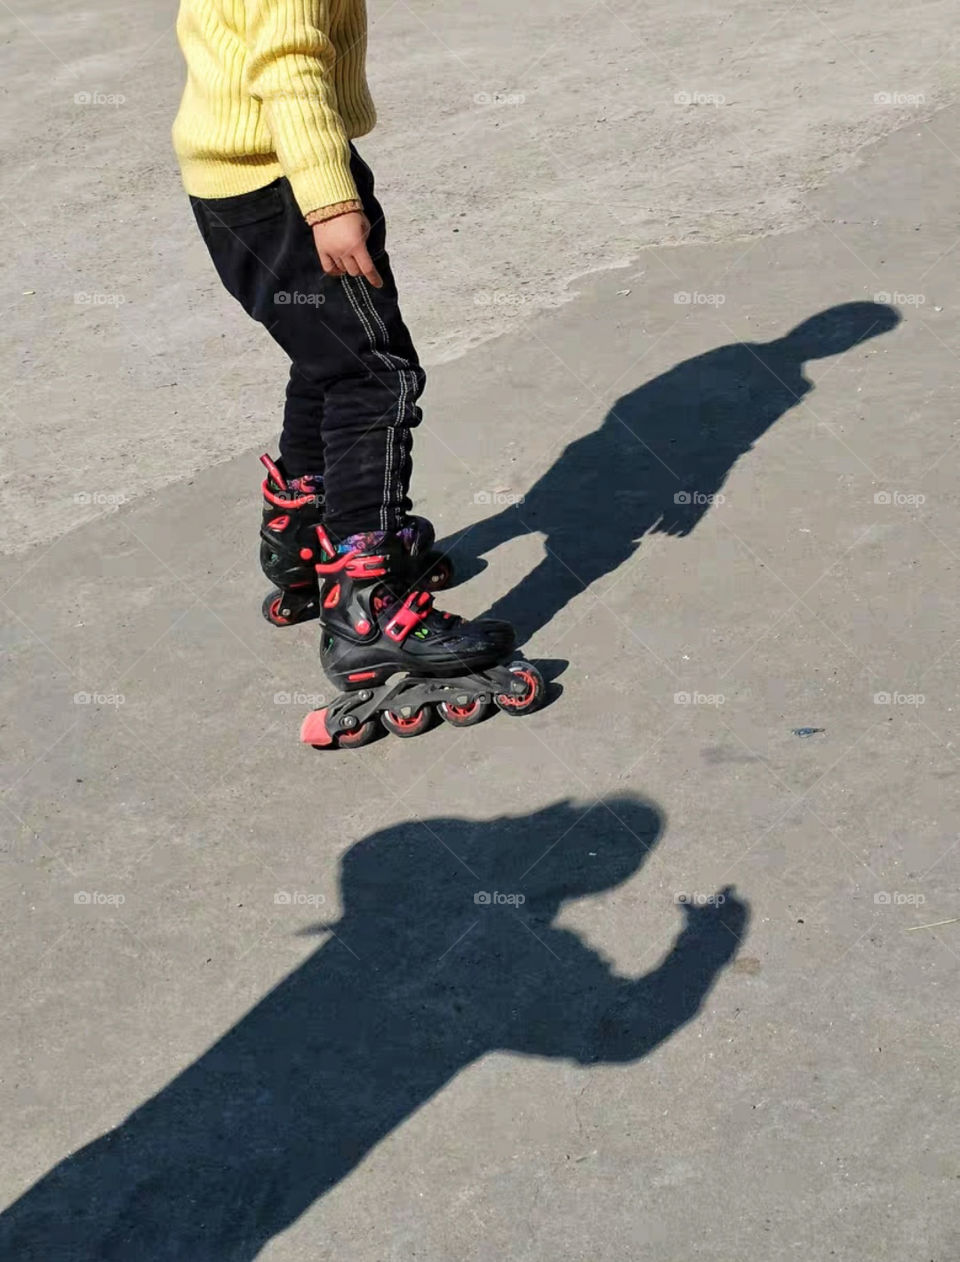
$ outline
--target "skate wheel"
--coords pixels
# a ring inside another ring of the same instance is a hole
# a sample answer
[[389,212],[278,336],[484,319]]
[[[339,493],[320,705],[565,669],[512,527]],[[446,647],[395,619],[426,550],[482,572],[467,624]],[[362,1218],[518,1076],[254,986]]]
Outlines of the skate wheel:
[[280,612],[283,605],[284,598],[281,592],[271,592],[264,600],[262,606],[262,613],[266,620],[275,626],[288,626],[291,620]]
[[263,600],[262,613],[266,620],[275,626],[282,627],[292,625],[315,618],[318,613],[318,601],[312,594],[305,596],[275,589]]
[[538,670],[527,662],[519,661],[511,664],[509,670],[512,675],[526,685],[524,692],[496,694],[494,698],[495,705],[504,712],[514,716],[527,713],[537,708],[542,701],[545,694],[545,684]]
[[376,719],[370,719],[351,732],[341,732],[336,738],[336,744],[338,748],[358,748],[366,745],[374,741],[379,733],[379,726]]
[[316,748],[358,748],[371,742],[378,735],[379,727],[375,719],[368,720],[353,731],[340,732],[335,736],[330,734],[327,724],[328,708],[313,711],[306,716],[301,726],[300,741]]
[[439,556],[427,572],[427,585],[431,591],[439,591],[447,588],[452,584],[454,576],[454,568],[453,563],[447,556]]
[[437,708],[443,720],[453,726],[464,727],[470,726],[480,722],[486,715],[489,709],[489,702],[482,695],[465,705],[461,706],[446,702],[441,702]]
[[380,716],[382,724],[387,731],[401,738],[408,738],[418,735],[431,726],[433,716],[429,706],[423,706],[410,716],[406,716],[389,710],[382,712]]

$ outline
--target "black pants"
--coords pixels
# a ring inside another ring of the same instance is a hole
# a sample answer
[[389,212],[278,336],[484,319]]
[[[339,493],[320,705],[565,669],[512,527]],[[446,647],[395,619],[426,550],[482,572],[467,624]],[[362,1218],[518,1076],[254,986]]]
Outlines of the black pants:
[[285,178],[247,194],[221,199],[190,199],[198,225],[225,288],[262,324],[291,358],[280,450],[288,475],[324,474],[327,527],[339,538],[358,531],[398,529],[410,504],[411,430],[422,418],[417,402],[426,380],[398,305],[397,291],[386,251],[383,212],[375,197],[373,174],[352,147],[351,169],[372,228],[367,245],[385,284],[379,291],[362,278],[330,278],[323,273],[313,239]]

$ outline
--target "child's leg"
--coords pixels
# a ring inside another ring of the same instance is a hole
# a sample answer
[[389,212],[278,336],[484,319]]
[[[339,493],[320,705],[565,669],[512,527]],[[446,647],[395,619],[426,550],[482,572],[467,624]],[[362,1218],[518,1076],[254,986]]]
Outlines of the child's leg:
[[355,153],[352,168],[372,229],[368,245],[385,285],[378,291],[358,277],[329,278],[323,273],[309,226],[305,223],[285,180],[235,198],[208,200],[192,199],[198,223],[224,285],[271,334],[293,360],[281,449],[290,476],[324,471],[327,526],[339,538],[362,531],[399,529],[409,505],[411,430],[421,419],[417,403],[425,378],[400,313],[396,288],[386,253],[383,215],[373,193],[373,177]]
[[292,479],[314,474],[323,477],[325,462],[322,434],[323,430],[324,396],[322,386],[305,377],[296,363],[291,363],[290,374],[286,390],[283,424],[279,444],[279,450],[285,471]]

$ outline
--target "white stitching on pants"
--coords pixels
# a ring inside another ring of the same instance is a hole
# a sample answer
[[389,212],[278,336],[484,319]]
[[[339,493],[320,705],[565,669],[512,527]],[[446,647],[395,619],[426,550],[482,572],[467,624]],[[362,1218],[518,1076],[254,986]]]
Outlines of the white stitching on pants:
[[[383,364],[397,372],[400,382],[396,423],[387,427],[383,493],[380,524],[383,530],[387,530],[387,514],[394,488],[394,461],[395,449],[405,412],[408,393],[415,382],[412,371],[403,358],[379,349],[374,331],[356,299],[360,298],[382,333],[385,346],[389,346],[389,334],[374,305],[362,279],[343,275],[341,280],[346,294],[366,333],[372,351]],[[348,283],[356,280],[356,291]]]
[[[394,469],[394,453],[399,425],[402,421],[405,409],[408,386],[405,370],[399,367],[400,389],[397,418],[398,425],[389,427],[386,436],[385,469],[381,528],[386,529],[387,506],[391,503],[393,493]],[[371,297],[363,281],[357,278],[357,295],[365,305],[369,314],[376,323],[381,332],[385,349],[382,353],[374,347],[375,354],[391,367],[397,368],[398,358],[389,354],[389,335],[372,302]]]
[[[341,279],[342,285],[348,299],[365,331],[372,352],[390,368],[394,367],[389,356],[380,351],[377,346],[374,330],[367,320],[357,301],[357,295],[352,291],[349,281],[356,279],[361,287],[364,282],[358,278],[354,278],[345,275]],[[387,506],[389,501],[391,453],[391,434],[396,426],[388,426],[386,436],[387,449],[386,453],[380,517],[380,529],[387,530]],[[398,398],[397,421],[401,419],[406,386],[401,372],[400,393]]]

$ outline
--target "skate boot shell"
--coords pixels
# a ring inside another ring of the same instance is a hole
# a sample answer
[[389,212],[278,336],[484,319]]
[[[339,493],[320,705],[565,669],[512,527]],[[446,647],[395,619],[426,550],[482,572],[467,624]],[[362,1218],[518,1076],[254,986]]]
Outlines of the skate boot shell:
[[[319,553],[315,529],[323,522],[324,497],[322,480],[319,476],[292,481],[287,475],[281,460],[274,461],[265,454],[260,458],[268,473],[262,484],[263,510],[260,534],[260,563],[265,576],[274,586],[263,601],[262,614],[274,626],[287,626],[317,618],[319,611],[318,578],[315,567]],[[431,591],[441,590],[453,582],[453,562],[434,548],[435,531],[427,518],[410,515],[399,534],[407,560],[404,582],[408,588],[423,587]]]
[[274,462],[266,454],[260,457],[267,472],[262,484],[263,508],[260,536],[260,562],[264,575],[275,586],[264,599],[262,609],[265,618],[275,626],[287,626],[317,617],[319,610],[318,582],[315,567],[319,552],[316,540],[316,527],[322,525],[324,504],[322,481],[319,477],[291,482],[280,460]]
[[434,609],[432,592],[422,589],[405,590],[410,556],[398,536],[356,536],[362,542],[339,555],[323,530],[317,532],[325,558],[316,567],[321,580],[321,664],[329,680],[343,691],[332,703],[308,716],[300,733],[303,742],[319,746],[358,746],[374,738],[383,728],[401,737],[418,735],[439,718],[458,727],[479,722],[494,706],[510,714],[528,713],[541,703],[545,688],[537,669],[524,661],[512,661],[515,636],[510,624],[490,619],[469,621]]

